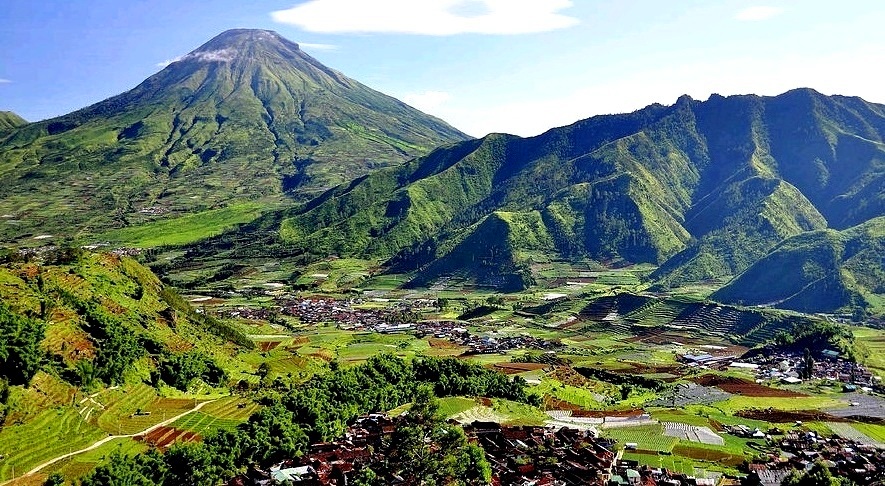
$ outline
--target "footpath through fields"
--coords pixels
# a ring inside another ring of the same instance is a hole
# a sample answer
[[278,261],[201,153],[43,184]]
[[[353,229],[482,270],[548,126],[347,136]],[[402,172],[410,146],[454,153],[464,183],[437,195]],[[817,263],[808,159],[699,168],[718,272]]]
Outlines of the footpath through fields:
[[181,418],[191,413],[198,411],[204,406],[215,401],[215,398],[198,404],[193,408],[133,434],[115,435],[110,435],[100,440],[85,448],[62,455],[36,466],[28,472],[17,478],[10,479],[0,484],[0,486],[4,486],[22,478],[35,474],[41,470],[57,462],[97,448],[113,440],[120,438],[133,438],[137,436],[146,435],[155,430],[169,425]]

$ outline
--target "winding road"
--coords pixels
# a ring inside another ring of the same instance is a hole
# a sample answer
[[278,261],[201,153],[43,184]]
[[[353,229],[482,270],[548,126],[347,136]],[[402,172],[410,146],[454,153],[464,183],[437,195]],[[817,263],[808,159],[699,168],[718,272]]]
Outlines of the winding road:
[[35,474],[44,468],[59,461],[97,448],[113,440],[120,438],[132,438],[137,436],[146,435],[155,430],[161,427],[168,426],[182,417],[199,410],[204,406],[216,400],[210,400],[205,402],[200,403],[193,408],[176,416],[172,417],[139,432],[131,434],[119,435],[110,435],[100,440],[85,448],[62,455],[38,465],[23,475],[0,483],[0,486],[7,485],[18,479]]

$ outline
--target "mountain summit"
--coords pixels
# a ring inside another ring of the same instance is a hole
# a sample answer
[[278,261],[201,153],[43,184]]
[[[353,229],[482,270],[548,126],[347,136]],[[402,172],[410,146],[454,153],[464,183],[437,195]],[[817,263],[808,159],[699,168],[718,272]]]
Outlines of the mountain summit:
[[330,69],[299,49],[298,45],[271,31],[241,29],[226,31],[172,63],[131,90],[68,115],[0,132],[0,170],[4,182],[0,188],[0,214],[9,215],[14,223],[0,228],[0,239],[9,239],[32,233],[101,232],[112,227],[138,225],[150,219],[219,208],[237,201],[259,201],[277,206],[289,199],[299,200],[377,168],[400,164],[441,144],[469,138],[447,124]]

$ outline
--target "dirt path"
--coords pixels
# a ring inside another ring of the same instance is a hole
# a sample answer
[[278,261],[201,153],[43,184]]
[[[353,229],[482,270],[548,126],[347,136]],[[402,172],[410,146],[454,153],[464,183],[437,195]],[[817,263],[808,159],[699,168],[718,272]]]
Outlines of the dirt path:
[[119,435],[111,435],[100,440],[85,448],[62,455],[38,465],[23,475],[0,483],[0,486],[6,485],[14,481],[34,474],[46,467],[57,462],[65,459],[97,448],[113,440],[120,438],[131,438],[137,436],[146,435],[155,430],[161,427],[168,426],[182,417],[199,410],[204,406],[216,400],[210,400],[205,402],[200,403],[193,408],[178,415],[163,421],[139,432],[131,434]]

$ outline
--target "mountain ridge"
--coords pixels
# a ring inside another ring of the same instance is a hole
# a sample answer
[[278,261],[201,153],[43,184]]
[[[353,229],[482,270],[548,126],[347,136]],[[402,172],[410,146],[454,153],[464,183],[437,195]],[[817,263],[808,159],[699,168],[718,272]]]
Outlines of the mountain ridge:
[[[825,96],[810,89],[796,89],[775,97],[748,95],[712,98],[701,102],[684,95],[672,106],[652,105],[634,113],[594,117],[529,138],[498,134],[443,148],[398,167],[386,169],[330,190],[307,205],[276,214],[244,230],[244,236],[257,229],[276,237],[293,252],[385,259],[391,271],[418,271],[414,283],[425,283],[444,273],[460,273],[484,279],[495,273],[467,264],[482,261],[501,271],[492,280],[529,283],[526,272],[538,247],[529,241],[548,234],[553,247],[543,252],[552,258],[590,258],[601,261],[621,258],[636,263],[647,262],[662,266],[653,276],[661,288],[738,275],[786,238],[826,228],[839,229],[885,212],[881,188],[885,180],[885,107],[858,98]],[[227,234],[228,248],[246,239]],[[543,229],[528,221],[541,221]],[[485,237],[471,237],[477,230]]]

